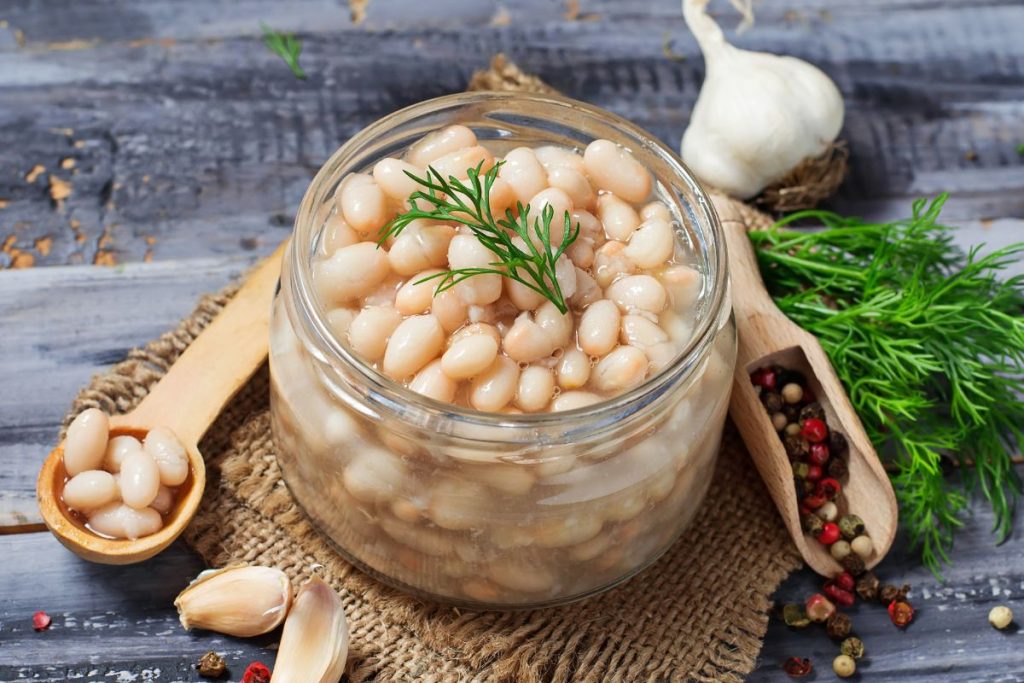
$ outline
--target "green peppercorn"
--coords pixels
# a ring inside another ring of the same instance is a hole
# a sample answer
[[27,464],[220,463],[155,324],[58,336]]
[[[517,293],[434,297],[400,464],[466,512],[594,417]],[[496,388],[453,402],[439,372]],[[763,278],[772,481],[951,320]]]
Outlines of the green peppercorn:
[[762,403],[766,409],[770,414],[779,412],[783,409],[784,402],[781,396],[775,392],[767,392],[761,396]]
[[863,559],[854,553],[850,553],[840,561],[840,563],[846,571],[855,577],[859,577],[867,570]]
[[870,602],[879,599],[880,583],[876,575],[872,572],[867,572],[859,578],[856,584],[856,591],[858,595],[862,600]]
[[794,475],[797,479],[805,480],[809,471],[809,465],[806,463],[797,461],[792,463],[792,467]]
[[799,415],[800,422],[810,418],[815,418],[824,421],[826,421],[825,411],[819,402],[815,401],[801,408]]
[[836,640],[842,640],[848,636],[852,628],[852,623],[850,617],[844,613],[836,612],[829,617],[826,623],[826,631],[829,636]]
[[786,604],[783,609],[783,621],[788,626],[796,628],[806,628],[811,622],[807,615],[803,605],[795,604]]
[[856,637],[848,637],[841,643],[840,648],[842,654],[855,659],[861,659],[864,655],[864,646],[862,641]]
[[840,518],[838,524],[841,534],[846,541],[852,541],[855,537],[865,534],[865,526],[863,521],[859,516],[852,514],[847,514]]
[[824,529],[824,520],[812,513],[801,516],[801,526],[805,532],[816,537]]

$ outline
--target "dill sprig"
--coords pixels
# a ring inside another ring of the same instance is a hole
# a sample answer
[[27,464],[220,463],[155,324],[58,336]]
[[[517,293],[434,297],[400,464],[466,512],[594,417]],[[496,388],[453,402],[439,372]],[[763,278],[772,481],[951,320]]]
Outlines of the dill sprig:
[[[475,275],[495,274],[510,278],[547,298],[564,314],[568,308],[556,275],[556,262],[579,235],[580,224],[573,226],[569,212],[564,212],[563,241],[556,246],[552,244],[551,224],[555,217],[553,207],[546,204],[539,217],[530,215],[530,206],[517,202],[515,212],[508,208],[503,218],[494,218],[490,208],[490,192],[502,163],[496,164],[481,177],[482,162],[474,168],[467,169],[467,182],[450,175],[447,181],[434,167],[428,167],[426,177],[421,178],[410,172],[405,173],[425,189],[411,193],[409,200],[410,209],[394,219],[383,228],[381,242],[398,235],[413,221],[419,219],[458,223],[467,226],[481,243],[497,256],[497,260],[484,267],[450,269],[422,279],[416,283],[439,279],[436,295]],[[421,209],[424,203],[431,208]]]
[[[764,278],[777,304],[790,318],[820,339],[876,447],[896,464],[893,480],[901,508],[902,522],[926,564],[936,576],[945,563],[970,495],[978,492],[989,502],[996,518],[993,530],[1002,541],[1010,534],[1015,503],[1022,490],[1011,456],[1024,439],[1024,276],[1002,278],[1004,269],[1024,256],[1024,242],[983,255],[979,246],[965,253],[952,244],[951,229],[936,222],[947,195],[915,201],[911,219],[875,225],[823,211],[805,211],[790,215],[768,230],[751,232]],[[807,219],[826,226],[819,232],[784,230],[787,224]],[[961,469],[963,488],[955,486],[944,476],[952,462],[970,466]]]
[[260,25],[263,32],[264,43],[269,50],[283,59],[297,78],[306,79],[307,75],[298,62],[299,57],[302,51],[302,42],[292,33],[281,33],[271,28],[262,21]]

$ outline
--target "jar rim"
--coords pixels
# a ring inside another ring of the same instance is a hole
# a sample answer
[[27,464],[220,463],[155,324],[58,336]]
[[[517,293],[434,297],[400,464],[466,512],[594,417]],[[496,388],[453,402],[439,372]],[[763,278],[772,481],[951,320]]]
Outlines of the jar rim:
[[[442,96],[411,105],[383,117],[357,132],[329,157],[309,184],[296,215],[292,239],[286,254],[290,288],[304,313],[301,328],[318,345],[322,359],[342,361],[346,369],[357,373],[382,404],[407,413],[411,410],[472,426],[491,427],[546,428],[554,424],[581,421],[618,422],[642,409],[676,386],[689,380],[702,360],[710,354],[728,296],[729,286],[726,245],[719,218],[707,193],[675,152],[642,128],[617,115],[589,104],[559,95],[518,92],[480,91]],[[331,188],[332,180],[357,169],[351,168],[355,156],[363,147],[398,126],[425,116],[482,104],[523,101],[531,107],[563,112],[570,109],[573,118],[582,117],[609,125],[670,167],[674,178],[655,175],[657,181],[681,182],[692,195],[699,229],[707,233],[708,243],[702,251],[708,270],[710,289],[705,315],[700,317],[690,339],[668,366],[633,389],[587,406],[566,411],[516,414],[487,412],[435,400],[413,391],[366,364],[343,345],[330,328],[314,293],[310,263],[320,225],[316,225],[317,210]]]

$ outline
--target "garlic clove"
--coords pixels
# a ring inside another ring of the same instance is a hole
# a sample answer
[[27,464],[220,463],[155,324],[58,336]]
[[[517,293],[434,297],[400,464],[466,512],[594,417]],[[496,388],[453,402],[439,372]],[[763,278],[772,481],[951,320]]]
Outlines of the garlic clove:
[[271,683],[338,683],[344,671],[348,653],[349,633],[342,603],[337,593],[318,577],[314,576],[301,587],[285,622],[274,668]]
[[187,630],[194,628],[206,629],[231,636],[248,637],[263,634],[277,627],[284,619],[291,603],[291,586],[288,578],[280,569],[258,566],[237,565],[203,572],[174,600],[182,626]]

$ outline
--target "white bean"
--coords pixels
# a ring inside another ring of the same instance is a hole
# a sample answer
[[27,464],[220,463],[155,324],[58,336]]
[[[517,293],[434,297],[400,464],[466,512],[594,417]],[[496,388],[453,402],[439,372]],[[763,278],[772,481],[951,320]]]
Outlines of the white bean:
[[119,494],[118,485],[113,475],[101,470],[91,470],[77,474],[64,484],[63,498],[68,507],[84,513],[101,507],[118,499]]
[[356,185],[352,183],[344,188],[341,195],[341,208],[344,219],[352,229],[361,234],[375,236],[381,227],[386,223],[388,216],[388,199],[386,194],[379,188],[375,182],[371,182]]
[[361,302],[363,306],[392,306],[394,305],[397,292],[404,283],[404,279],[397,275],[391,275],[378,285],[374,290],[363,296]]
[[642,224],[630,237],[629,242],[623,253],[640,268],[650,269],[662,265],[672,257],[675,246],[675,237],[670,223],[660,218],[654,218]]
[[549,548],[570,546],[586,541],[600,533],[603,522],[598,515],[586,515],[561,517],[548,520],[537,525],[534,531],[535,540],[538,545]]
[[153,534],[162,529],[163,521],[159,512],[151,508],[134,509],[125,504],[114,502],[99,509],[89,516],[89,526],[98,533],[114,538],[126,538],[132,540]]
[[653,375],[668,366],[675,359],[678,354],[679,349],[673,342],[663,342],[649,346],[644,349],[649,361],[649,374]]
[[379,448],[365,447],[360,449],[345,468],[343,476],[344,486],[353,497],[364,503],[375,503],[396,498],[401,494],[406,470],[401,460],[390,453]]
[[443,329],[437,319],[432,315],[409,316],[398,325],[388,340],[382,366],[385,373],[395,379],[402,379],[414,374],[439,355],[444,345],[445,335]]
[[563,354],[558,366],[558,385],[566,390],[578,389],[584,386],[589,379],[591,368],[589,355],[577,349],[569,349]]
[[490,367],[493,363],[498,351],[498,342],[492,337],[486,334],[475,334],[466,336],[452,344],[441,358],[441,368],[448,377],[458,380],[471,378]]
[[596,251],[593,266],[594,279],[600,287],[606,288],[622,276],[633,274],[637,268],[624,252],[626,245],[621,242],[613,240],[605,243]]
[[477,144],[477,138],[471,129],[461,125],[453,125],[430,133],[411,145],[406,155],[408,162],[421,168],[425,168],[429,164],[444,155],[462,148],[473,146]]
[[507,295],[510,301],[521,311],[529,311],[534,310],[546,300],[543,294],[537,292],[523,284],[514,280],[508,279],[503,284]]
[[515,361],[529,363],[549,356],[558,346],[547,332],[536,322],[532,320],[528,312],[523,312],[516,319],[512,326],[505,335],[502,342],[502,348],[506,355]]
[[97,408],[89,408],[79,413],[68,427],[65,440],[63,458],[66,472],[72,477],[83,472],[99,468],[104,458],[109,431],[109,417]]
[[446,265],[449,246],[455,233],[455,229],[448,225],[431,223],[425,219],[416,219],[407,226],[394,241],[387,254],[390,267],[398,274],[408,276],[427,269]]
[[397,311],[405,315],[419,314],[431,311],[434,292],[440,282],[439,278],[427,279],[442,271],[435,269],[430,269],[417,274],[409,278],[396,293],[395,304]]
[[409,177],[410,173],[420,178],[425,178],[425,171],[421,168],[402,160],[391,158],[385,158],[375,164],[373,171],[373,177],[380,189],[391,199],[401,202],[407,202],[411,194],[422,189],[418,182]]
[[487,412],[495,412],[503,408],[510,402],[516,391],[519,375],[519,368],[515,361],[505,356],[498,356],[490,367],[473,379],[470,388],[470,403],[476,409]]
[[616,303],[624,313],[628,313],[637,310],[647,311],[657,314],[666,308],[667,296],[665,289],[657,279],[649,275],[642,274],[629,276],[618,280],[608,287],[606,293],[607,297]]
[[458,531],[469,530],[482,525],[483,519],[483,510],[492,498],[481,485],[463,480],[442,479],[434,484],[430,492],[430,499],[426,513],[434,523],[441,528]]
[[649,347],[669,341],[669,337],[666,331],[658,325],[645,317],[636,315],[624,315],[621,321],[620,339],[623,344],[637,347],[645,350]]
[[512,208],[516,204],[517,198],[515,191],[509,183],[498,176],[492,184],[488,196],[489,202],[489,206],[492,216],[496,219],[504,218],[506,214],[506,210]]
[[[177,486],[183,483],[189,474],[189,461],[184,447],[173,431],[166,427],[158,426],[150,430],[144,440],[143,447],[155,462],[158,468],[160,481],[164,486]],[[143,507],[137,504],[132,507]]]
[[166,515],[170,513],[173,508],[175,500],[173,489],[162,485],[159,489],[157,496],[151,504],[150,507],[162,515]]
[[550,244],[554,247],[561,245],[566,234],[565,229],[565,217],[567,213],[571,217],[573,206],[570,196],[558,188],[547,188],[530,198],[528,215],[530,228],[530,239],[538,249],[543,247],[542,241],[534,232],[535,221],[540,221],[543,227],[542,217],[546,207],[551,206],[553,215],[550,225]]
[[699,295],[702,282],[702,275],[694,268],[684,265],[677,265],[665,269],[660,275],[659,278],[670,295],[673,306],[676,310],[683,310],[691,308]]
[[515,398],[515,402],[518,407],[527,412],[534,412],[542,410],[550,401],[554,391],[555,385],[553,374],[550,369],[540,366],[530,366],[523,370],[520,376]]
[[545,189],[547,185],[547,174],[535,155],[534,151],[525,147],[520,147],[510,151],[505,155],[503,164],[498,173],[498,177],[505,181],[512,189],[517,201],[525,205],[538,193]]
[[659,326],[666,331],[670,339],[680,345],[686,342],[691,338],[695,321],[689,318],[685,318],[674,311],[670,309],[663,312],[659,317]]
[[554,349],[567,345],[571,339],[573,328],[573,318],[571,313],[563,313],[550,301],[545,301],[537,310],[534,315],[534,320],[548,337]]
[[494,326],[485,322],[475,322],[463,327],[453,334],[451,336],[448,341],[449,348],[459,341],[472,335],[484,334],[492,338],[496,344],[500,345],[502,340],[502,336]]
[[570,300],[573,307],[577,309],[583,309],[604,296],[601,288],[590,274],[584,270],[576,267],[576,291]]
[[580,172],[584,172],[584,164],[583,157],[579,154],[569,149],[562,147],[548,145],[535,148],[533,151],[537,159],[548,172],[559,167],[568,167]]
[[648,360],[646,355],[641,349],[630,346],[619,346],[599,361],[593,372],[591,382],[598,391],[605,392],[622,392],[633,388],[642,383],[646,375],[648,367]]
[[503,558],[493,563],[489,568],[487,573],[489,578],[496,583],[512,590],[530,593],[537,593],[550,590],[557,579],[551,570],[535,563],[527,563],[521,560]]
[[417,373],[409,385],[410,390],[442,402],[450,402],[454,399],[458,384],[443,372],[440,360],[434,360]]
[[581,238],[588,238],[596,248],[605,242],[607,238],[600,220],[591,212],[579,209],[575,209],[572,213],[572,225],[579,225]]
[[402,321],[402,316],[394,307],[385,305],[364,308],[353,320],[348,330],[348,337],[349,345],[355,353],[370,362],[376,362],[383,358],[388,344],[388,340]]
[[548,180],[550,187],[561,189],[571,198],[573,206],[585,209],[591,208],[596,200],[596,195],[586,176],[579,171],[568,167],[557,167],[548,172]]
[[639,227],[641,220],[639,215],[632,206],[615,195],[603,194],[597,200],[597,216],[603,225],[604,231],[608,238],[623,242],[627,241],[634,231]]
[[670,210],[663,202],[655,200],[645,205],[640,211],[640,215],[643,221],[647,221],[654,218],[658,218],[670,223],[672,222],[673,218]]
[[584,167],[587,174],[599,189],[614,193],[625,200],[634,203],[641,203],[650,195],[652,184],[650,173],[629,151],[611,141],[600,139],[590,143],[584,153]]
[[445,332],[449,334],[461,327],[466,320],[467,312],[467,306],[455,291],[449,289],[433,297],[431,303],[430,311],[437,318]]
[[467,476],[496,489],[517,496],[522,496],[529,492],[536,480],[535,476],[526,465],[518,464],[491,464],[473,467],[469,466],[462,470]]
[[343,307],[333,309],[328,312],[327,319],[328,325],[337,338],[342,340],[346,339],[349,328],[358,313],[351,308]]
[[[483,267],[490,267],[497,257],[473,235],[459,234],[452,239],[448,249],[448,262],[452,269]],[[502,276],[498,274],[482,274],[467,279],[454,287],[460,298],[468,304],[488,304],[500,299],[502,288]]]
[[452,177],[463,179],[467,178],[467,169],[478,169],[481,177],[494,166],[494,158],[490,151],[479,145],[465,148],[451,152],[433,161],[430,166],[446,180]]
[[130,452],[136,450],[142,450],[142,443],[137,439],[129,435],[119,435],[111,438],[108,442],[102,462],[102,468],[111,473],[118,473],[121,469],[121,464],[125,456]]
[[568,391],[560,394],[551,404],[551,410],[556,412],[579,409],[600,402],[602,399],[599,395],[585,391]]
[[136,509],[147,508],[155,499],[160,487],[160,471],[154,458],[147,451],[134,451],[125,456],[120,475],[120,486],[122,498],[125,504]]
[[589,268],[594,264],[595,252],[593,242],[587,237],[581,235],[566,249],[566,254],[573,263],[580,268],[585,269]]
[[361,242],[338,250],[330,257],[314,264],[314,279],[323,303],[330,307],[334,307],[370,293],[387,278],[390,272],[388,254],[374,242]]
[[592,304],[584,310],[577,331],[577,338],[580,348],[586,353],[592,356],[604,356],[617,346],[621,316],[615,303],[605,298]]
[[335,213],[327,219],[324,226],[321,246],[323,255],[328,257],[333,254],[339,249],[361,242],[359,235],[345,221],[340,213]]
[[576,293],[577,281],[576,275],[577,267],[567,255],[562,255],[557,260],[555,266],[555,277],[564,300],[569,300]]

